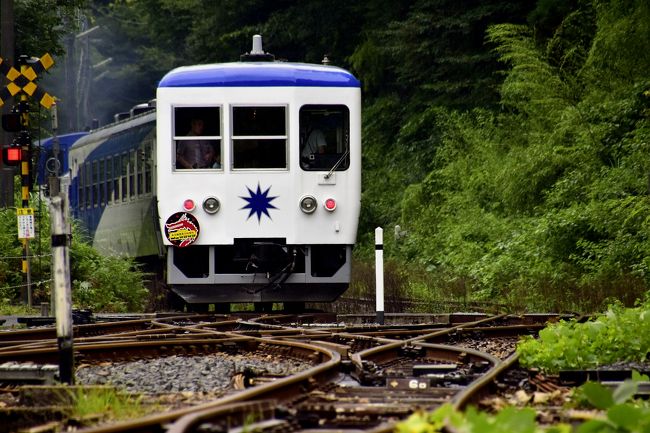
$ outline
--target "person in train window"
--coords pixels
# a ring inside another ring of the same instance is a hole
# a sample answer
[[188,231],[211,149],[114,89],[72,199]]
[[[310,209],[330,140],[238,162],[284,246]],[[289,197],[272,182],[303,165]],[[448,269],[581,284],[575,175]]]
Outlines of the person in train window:
[[202,167],[207,168],[221,168],[220,158],[219,151],[218,153],[212,144],[205,145],[201,145],[202,159]]
[[[202,149],[206,146],[211,146],[210,141],[197,139],[198,140],[182,140],[177,142],[176,163],[177,168],[184,169],[205,168],[204,161],[202,154]],[[191,120],[191,130],[185,135],[190,136],[199,136],[203,135],[204,125],[204,121],[201,119],[195,118]]]
[[308,136],[303,145],[301,153],[302,158],[304,163],[309,164],[309,161],[314,159],[315,155],[324,154],[326,150],[327,144],[324,133],[319,129],[316,128],[310,131]]

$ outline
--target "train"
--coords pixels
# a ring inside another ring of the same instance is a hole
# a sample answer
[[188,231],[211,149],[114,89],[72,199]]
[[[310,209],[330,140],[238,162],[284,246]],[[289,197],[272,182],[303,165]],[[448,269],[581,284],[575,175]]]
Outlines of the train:
[[200,310],[212,304],[219,311],[228,310],[233,303],[251,303],[262,311],[279,302],[287,309],[302,309],[306,303],[333,302],[348,288],[351,276],[352,250],[356,241],[361,198],[361,85],[352,73],[337,66],[279,61],[263,50],[260,35],[253,36],[253,49],[235,62],[187,66],[168,71],[158,83],[155,99],[115,118],[115,122],[80,135],[67,150],[66,172],[72,215],[83,223],[94,247],[102,253],[132,257],[149,265],[161,264],[160,275],[178,305]]

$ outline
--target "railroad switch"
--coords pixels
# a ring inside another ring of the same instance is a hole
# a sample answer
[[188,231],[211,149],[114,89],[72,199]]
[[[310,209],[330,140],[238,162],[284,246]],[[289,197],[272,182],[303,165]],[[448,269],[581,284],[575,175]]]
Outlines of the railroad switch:
[[50,385],[56,383],[59,369],[58,365],[50,364],[41,365],[30,363],[7,362],[0,365],[0,383],[5,384],[23,384],[27,383],[34,384]]

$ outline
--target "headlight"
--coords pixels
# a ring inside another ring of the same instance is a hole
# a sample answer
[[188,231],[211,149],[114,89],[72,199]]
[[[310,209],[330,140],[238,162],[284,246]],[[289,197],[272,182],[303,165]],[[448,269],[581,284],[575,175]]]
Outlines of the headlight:
[[304,213],[309,214],[313,213],[316,209],[317,205],[317,203],[316,199],[312,196],[304,196],[300,201],[300,208]]
[[218,199],[214,197],[209,197],[204,200],[202,205],[205,212],[209,214],[214,214],[218,212],[220,208],[220,203]]

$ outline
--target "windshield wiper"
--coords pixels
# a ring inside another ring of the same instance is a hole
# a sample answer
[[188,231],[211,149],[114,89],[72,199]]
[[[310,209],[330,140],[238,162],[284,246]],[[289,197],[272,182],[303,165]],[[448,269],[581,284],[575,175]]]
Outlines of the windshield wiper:
[[330,170],[324,177],[324,179],[329,179],[333,173],[345,159],[349,154],[349,147],[344,153],[337,161]]

